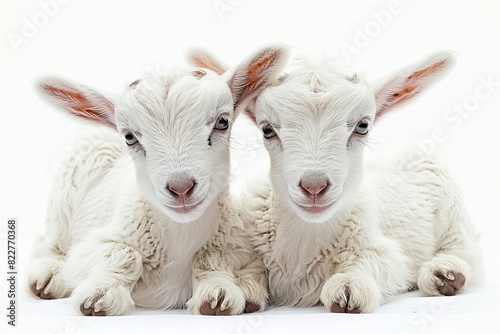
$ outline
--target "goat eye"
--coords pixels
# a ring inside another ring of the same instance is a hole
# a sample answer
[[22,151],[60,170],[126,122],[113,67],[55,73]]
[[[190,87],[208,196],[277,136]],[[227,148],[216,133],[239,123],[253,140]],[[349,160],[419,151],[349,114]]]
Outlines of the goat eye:
[[356,126],[354,131],[359,135],[365,135],[368,133],[369,129],[369,123],[365,121],[359,121]]
[[138,143],[138,139],[131,133],[127,133],[125,136],[125,140],[127,144],[127,145],[131,146],[137,143]]
[[228,116],[222,115],[217,118],[217,119],[214,126],[214,129],[220,130],[224,130],[228,129],[229,125],[229,121],[227,117]]
[[269,139],[277,135],[277,134],[274,129],[270,124],[266,124],[263,128],[262,130],[263,134],[266,139]]

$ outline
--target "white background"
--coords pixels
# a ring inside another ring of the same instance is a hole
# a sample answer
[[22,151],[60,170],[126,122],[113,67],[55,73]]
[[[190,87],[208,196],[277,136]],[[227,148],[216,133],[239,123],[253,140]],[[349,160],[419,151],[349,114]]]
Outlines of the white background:
[[[404,157],[418,146],[431,149],[448,167],[462,189],[471,217],[482,232],[487,268],[486,286],[494,289],[500,286],[497,255],[500,250],[500,221],[498,214],[500,198],[500,143],[497,126],[500,122],[500,18],[500,6],[494,1],[408,1],[331,1],[209,0],[187,1],[60,0],[24,1],[0,1],[1,47],[0,79],[1,99],[0,120],[2,156],[0,166],[0,235],[4,246],[7,217],[17,217],[21,259],[20,268],[24,268],[33,234],[42,231],[48,192],[56,174],[58,162],[63,161],[83,126],[53,110],[35,95],[31,85],[33,78],[42,75],[59,75],[87,84],[113,96],[144,72],[160,70],[183,61],[182,50],[191,46],[205,46],[229,64],[236,64],[261,45],[281,41],[304,52],[325,51],[346,59],[361,74],[374,81],[435,50],[452,49],[459,53],[459,59],[455,69],[442,81],[415,103],[401,109],[378,124],[372,134],[368,160],[380,164],[393,156]],[[235,183],[239,183],[255,169],[268,166],[259,135],[241,119],[234,133]],[[46,313],[53,307],[63,308],[69,315],[76,315],[68,305],[45,302],[31,307],[30,319],[40,319],[38,330],[42,332],[69,332],[62,325],[47,327]],[[265,317],[268,324],[298,318],[285,316],[299,312],[311,326],[328,320],[324,317],[317,319],[303,310],[286,310],[280,319]],[[227,323],[227,332],[238,332],[234,320],[216,323],[205,318],[203,328]],[[447,320],[434,314],[434,320],[427,320],[427,329],[443,325]],[[382,313],[379,318],[365,315],[366,324],[386,324]],[[173,323],[187,320],[192,329],[198,318],[185,318],[179,310]],[[405,317],[401,323],[408,325],[408,332],[422,332]],[[265,330],[266,321],[260,325],[250,326],[251,331],[257,333]],[[460,312],[474,312],[476,305],[463,306]],[[431,139],[435,131],[441,132],[441,144]],[[359,325],[359,320],[354,319],[352,324],[342,318],[338,324]],[[379,312],[389,312],[391,305],[387,303]],[[23,308],[21,304],[19,322],[23,324]],[[34,304],[30,297],[24,296],[23,302]],[[500,305],[495,300],[496,314],[500,313]],[[159,324],[166,320],[160,317],[152,321]],[[2,279],[2,297],[7,289]],[[78,330],[85,332],[87,328],[80,324]],[[402,299],[397,306],[407,305]],[[37,318],[37,311],[46,316]],[[117,319],[107,324],[115,326]],[[494,82],[485,87],[484,81]],[[463,115],[455,113],[460,107]]]

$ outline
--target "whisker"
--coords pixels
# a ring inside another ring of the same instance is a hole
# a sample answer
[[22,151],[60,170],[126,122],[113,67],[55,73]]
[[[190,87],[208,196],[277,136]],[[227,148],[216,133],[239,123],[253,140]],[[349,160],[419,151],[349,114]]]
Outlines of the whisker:
[[378,151],[371,145],[372,143],[370,140],[368,143],[364,143],[364,146],[372,152],[376,158],[380,160],[381,158],[381,157]]

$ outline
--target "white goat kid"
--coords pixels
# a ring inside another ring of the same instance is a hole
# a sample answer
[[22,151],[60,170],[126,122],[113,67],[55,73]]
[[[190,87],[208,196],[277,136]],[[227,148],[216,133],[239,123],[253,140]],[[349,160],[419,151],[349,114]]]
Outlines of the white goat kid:
[[268,270],[271,298],[277,305],[312,306],[321,302],[331,312],[365,313],[373,311],[392,296],[417,287],[427,296],[453,295],[476,283],[481,271],[481,260],[477,237],[465,211],[459,191],[442,168],[426,158],[401,166],[381,166],[367,172],[363,179],[363,151],[373,124],[387,113],[414,97],[436,81],[453,66],[456,56],[451,52],[439,52],[398,72],[374,91],[362,80],[355,75],[333,67],[327,62],[302,59],[273,85],[264,90],[246,110],[262,130],[265,144],[271,160],[270,182],[254,182],[244,200],[244,223],[254,227],[252,241],[263,258]]
[[[44,299],[68,297],[86,315],[122,315],[131,312],[135,306],[158,309],[183,308],[194,314],[225,315],[264,310],[267,298],[267,280],[264,266],[255,254],[238,215],[232,206],[228,191],[230,130],[236,115],[235,109],[247,99],[253,99],[282,69],[288,57],[288,48],[268,46],[229,73],[221,76],[205,68],[176,69],[165,75],[152,76],[135,81],[126,90],[121,98],[113,102],[91,88],[53,78],[43,79],[37,83],[38,92],[51,103],[78,117],[113,128],[115,132],[90,139],[79,147],[59,175],[51,195],[47,218],[47,232],[35,246],[33,262],[30,266],[29,281],[32,292]],[[127,163],[126,153],[131,156],[134,164]]]

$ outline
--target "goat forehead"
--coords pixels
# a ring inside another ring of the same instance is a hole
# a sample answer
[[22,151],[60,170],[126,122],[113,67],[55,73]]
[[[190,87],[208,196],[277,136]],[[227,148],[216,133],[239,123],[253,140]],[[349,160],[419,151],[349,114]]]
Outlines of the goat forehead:
[[117,109],[117,118],[130,127],[142,132],[150,132],[161,131],[183,133],[180,131],[186,131],[189,127],[197,129],[205,127],[208,121],[214,120],[218,113],[223,112],[232,113],[232,96],[228,86],[224,81],[214,74],[208,74],[206,78],[198,79],[190,75],[186,75],[182,77],[165,79],[161,78],[151,78],[141,81],[128,91],[122,103]]
[[256,110],[258,121],[269,120],[284,126],[296,127],[302,125],[306,125],[312,128],[318,128],[342,126],[349,121],[355,122],[358,118],[372,115],[375,110],[375,103],[373,95],[367,86],[360,86],[339,84],[331,85],[325,92],[312,92],[307,85],[294,82],[288,82],[279,86],[270,88],[263,93],[257,101]]
[[189,76],[181,78],[177,83],[170,88],[165,103],[166,108],[168,112],[167,114],[174,119],[182,118],[197,118],[209,120],[221,112],[232,112],[232,95],[227,84],[218,76],[212,73],[208,73],[200,79]]
[[314,52],[304,55],[300,55],[291,61],[288,71],[288,76],[287,80],[298,82],[308,85],[312,91],[323,91],[333,84],[342,84],[351,83],[355,84],[359,83],[357,75],[347,64],[344,59],[332,57],[324,53],[316,54]]

